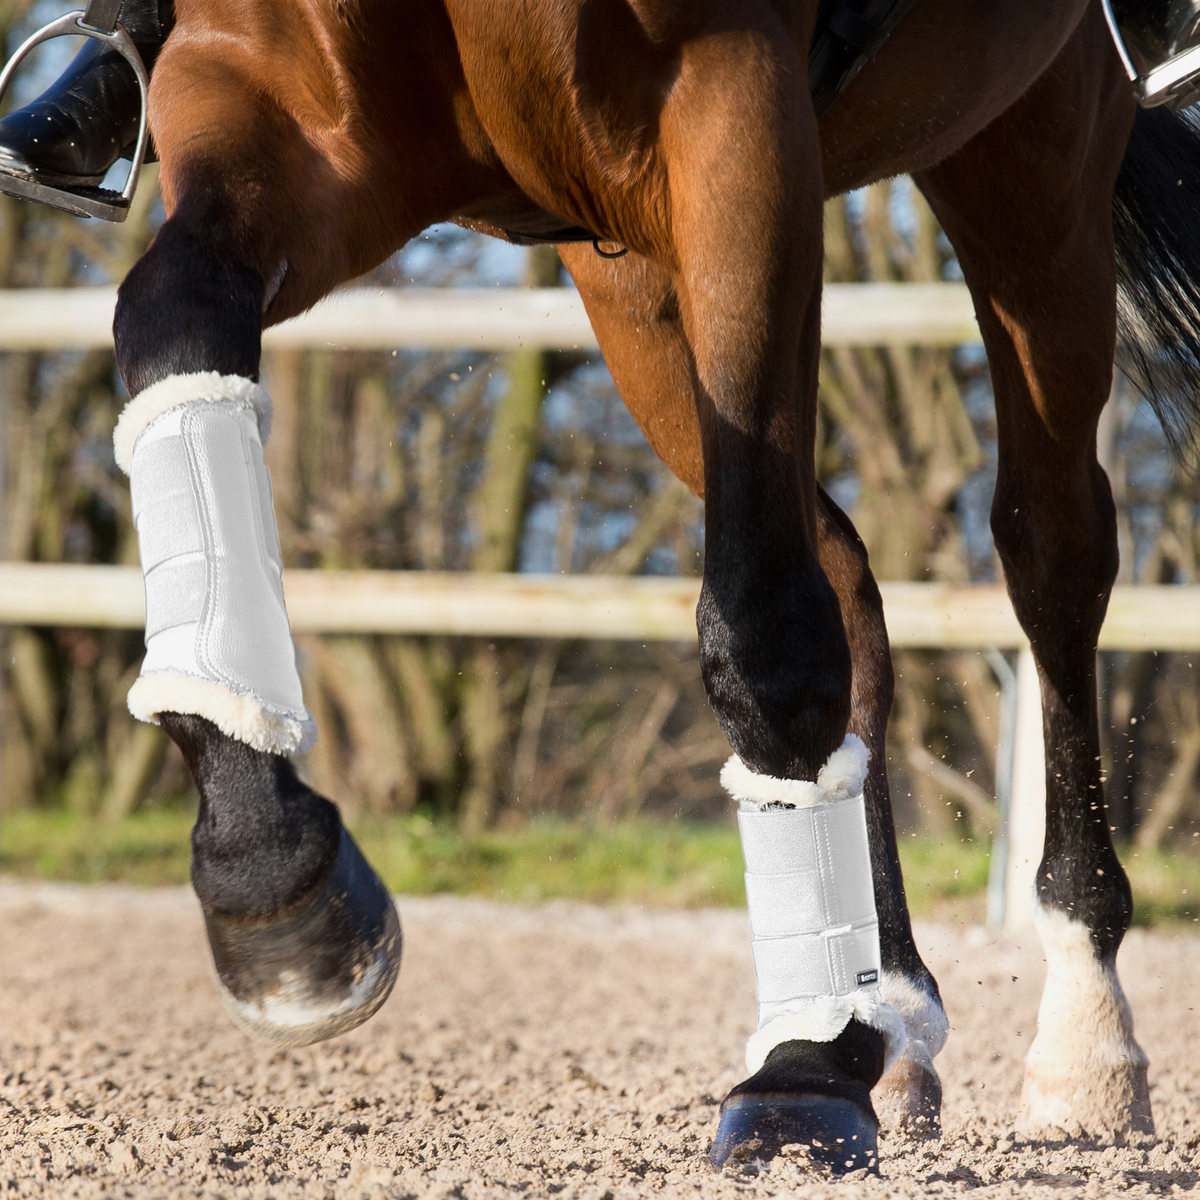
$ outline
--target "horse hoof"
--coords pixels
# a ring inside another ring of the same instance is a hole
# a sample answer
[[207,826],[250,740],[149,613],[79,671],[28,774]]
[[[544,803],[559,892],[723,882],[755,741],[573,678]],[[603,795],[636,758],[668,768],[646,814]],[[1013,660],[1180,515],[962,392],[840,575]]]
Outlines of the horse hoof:
[[329,871],[306,896],[283,911],[263,917],[232,917],[216,912],[205,912],[206,926],[223,999],[236,1025],[251,1035],[285,1047],[309,1044],[350,1030],[370,1017],[389,995],[400,967],[401,931],[393,900],[344,828]]
[[876,1172],[878,1123],[869,1094],[882,1075],[885,1058],[884,1034],[854,1019],[831,1041],[786,1040],[773,1047],[755,1074],[735,1087],[722,1102],[718,1131],[709,1158],[715,1168],[738,1164],[747,1169],[761,1169],[789,1148],[785,1157],[819,1172],[837,1175],[866,1169]]
[[762,1169],[786,1148],[796,1147],[798,1152],[787,1157],[835,1176],[862,1169],[878,1173],[877,1126],[872,1116],[851,1100],[823,1095],[754,1095],[742,1093],[729,1096],[722,1105],[717,1135],[709,1155],[714,1168],[737,1165]]
[[942,1086],[937,1072],[931,1063],[909,1058],[905,1053],[881,1082],[874,1096],[875,1103],[882,1125],[890,1131],[914,1140],[931,1140],[941,1136],[940,1116],[942,1101]]

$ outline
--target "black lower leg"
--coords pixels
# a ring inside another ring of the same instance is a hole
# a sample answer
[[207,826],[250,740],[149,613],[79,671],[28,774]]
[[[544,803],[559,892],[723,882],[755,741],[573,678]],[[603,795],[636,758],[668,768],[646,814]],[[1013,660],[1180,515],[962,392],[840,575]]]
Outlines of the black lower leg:
[[[1112,962],[1132,916],[1129,884],[1113,847],[1105,805],[1100,760],[1095,651],[1117,567],[1115,512],[1106,476],[1096,462],[1088,462],[1078,470],[1077,499],[1060,483],[1055,507],[1034,527],[1030,504],[1007,499],[1016,484],[1005,482],[993,507],[993,524],[1016,614],[1030,637],[1041,680],[1046,761],[1046,832],[1043,858],[1037,876],[1038,905],[1059,911],[1087,927],[1100,960]],[[1030,545],[1053,546],[1053,553],[1029,554]]]
[[344,828],[335,806],[301,783],[287,759],[258,751],[225,735],[203,718],[164,712],[161,723],[180,748],[200,791],[200,808],[192,836],[192,880],[202,908],[222,994],[236,1022],[249,1033],[281,1044],[302,1045],[350,1029],[371,1015],[388,996],[400,962],[400,932],[391,898]]
[[[1047,744],[1056,748],[1047,769],[1046,828],[1043,857],[1036,876],[1037,902],[1041,908],[1055,910],[1087,927],[1098,959],[1111,965],[1132,919],[1132,895],[1127,875],[1121,865],[1112,842],[1097,754],[1098,736],[1094,714],[1085,717],[1053,689],[1043,687],[1043,713]],[[1094,713],[1094,700],[1086,706]]]
[[232,918],[257,918],[295,905],[327,875],[341,838],[341,824],[336,807],[301,783],[288,759],[259,751],[222,733],[210,722],[198,716],[162,713],[161,724],[180,749],[199,791],[199,810],[192,836],[192,882],[204,908]]

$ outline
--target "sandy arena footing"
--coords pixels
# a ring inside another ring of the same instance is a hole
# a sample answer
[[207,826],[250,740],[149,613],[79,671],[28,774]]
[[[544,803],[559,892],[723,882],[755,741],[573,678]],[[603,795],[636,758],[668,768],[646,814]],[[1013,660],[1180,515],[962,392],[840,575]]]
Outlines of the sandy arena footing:
[[323,1045],[284,1051],[254,1044],[231,1026],[218,1001],[197,905],[189,893],[0,882],[0,1195],[69,1198],[391,1198],[577,1197],[581,1200],[623,1200],[656,1195],[700,1198],[810,1196],[867,1197],[1164,1196],[1200,1187],[1200,937],[1131,932],[1119,961],[1142,1044],[1148,1053],[1158,1135],[1117,1147],[1073,1141],[1031,1144],[1013,1136],[1023,1057],[1031,1039],[1043,967],[1037,948],[970,928],[920,926],[917,938],[942,986],[954,1031],[940,1062],[945,1088],[944,1137],[922,1145],[884,1136],[881,1178],[831,1182],[803,1179],[788,1161],[763,1174],[711,1171],[705,1160],[721,1096],[735,1082],[754,1008],[746,919],[738,912],[681,913],[554,904],[529,909],[447,898],[400,900],[406,955],[395,995],[366,1027]]

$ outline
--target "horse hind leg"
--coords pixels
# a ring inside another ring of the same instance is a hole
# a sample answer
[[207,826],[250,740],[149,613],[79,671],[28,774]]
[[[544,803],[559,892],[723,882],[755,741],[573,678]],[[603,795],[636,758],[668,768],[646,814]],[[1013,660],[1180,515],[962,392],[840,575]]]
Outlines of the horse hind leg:
[[871,753],[864,791],[881,949],[880,995],[902,1018],[906,1035],[904,1049],[872,1094],[882,1120],[894,1130],[916,1138],[939,1134],[942,1090],[934,1060],[946,1042],[949,1026],[937,983],[921,958],[913,937],[901,870],[886,765],[886,731],[894,694],[894,676],[881,596],[868,564],[866,549],[851,522],[822,489],[818,528],[822,566],[836,590],[851,649],[852,671],[850,731],[861,738]]
[[[223,995],[237,1024],[253,1034],[287,1045],[309,1043],[353,1027],[376,1010],[392,989],[402,944],[393,902],[343,827],[335,807],[301,783],[285,754],[300,748],[309,731],[280,584],[281,565],[262,446],[269,422],[269,401],[256,383],[263,310],[291,247],[278,211],[299,217],[295,192],[284,193],[290,174],[262,158],[301,153],[278,122],[238,157],[224,131],[244,130],[254,104],[215,86],[206,94],[243,108],[191,135],[183,125],[192,109],[182,105],[175,121],[157,129],[170,217],[120,288],[115,327],[119,366],[133,397],[117,429],[118,457],[129,470],[147,590],[147,655],[130,704],[141,718],[159,722],[180,747],[200,792],[200,810],[192,838],[192,873]],[[322,243],[301,231],[294,243],[302,248]],[[304,174],[311,187],[321,170],[316,162]],[[171,73],[165,56],[159,74]],[[299,305],[318,297],[297,295]]]
[[[1109,202],[1132,107],[1115,69],[1109,79],[1090,65],[1107,59],[1098,22],[1093,58],[1075,65],[1065,58],[1022,103],[945,164],[917,178],[958,252],[975,303],[994,381],[1000,456],[991,521],[1014,607],[1031,644],[1040,677],[1046,757],[1046,838],[1037,878],[1035,921],[1047,959],[1047,978],[1023,1086],[1021,1125],[1032,1132],[1064,1132],[1108,1136],[1152,1129],[1145,1056],[1137,1043],[1116,968],[1117,951],[1131,919],[1131,891],[1110,839],[1100,771],[1095,655],[1099,631],[1117,569],[1116,520],[1107,478],[1096,460],[1096,425],[1108,394],[1115,339],[1114,258]],[[1096,113],[1093,126],[1079,114]]]
[[[892,1126],[926,1135],[937,1130],[942,1090],[932,1060],[945,1041],[946,1021],[935,981],[922,962],[913,941],[900,872],[886,775],[884,741],[892,700],[893,676],[880,595],[868,568],[866,553],[851,524],[823,491],[818,491],[817,531],[820,562],[838,598],[849,641],[852,663],[850,731],[858,735],[872,753],[864,788],[874,897],[879,921],[882,998],[901,1014],[908,1036],[904,1051],[873,1095],[883,1101],[882,1115]],[[561,252],[578,285],[613,376],[630,411],[671,470],[698,493],[705,491],[694,375],[674,287],[667,273],[635,253],[613,263],[599,258],[588,248],[562,247]],[[796,1044],[784,1063],[747,1081],[736,1095],[763,1095],[773,1086],[792,1096],[821,1093],[811,1086],[813,1075],[864,1076],[868,1089],[875,1077],[861,1068],[829,1061],[845,1049],[826,1042],[820,1050]],[[783,1140],[801,1140],[802,1118],[785,1106],[773,1126]],[[718,1161],[734,1153],[719,1135],[714,1151]],[[724,1140],[736,1147],[740,1136],[736,1130]],[[770,1157],[760,1146],[755,1155]]]

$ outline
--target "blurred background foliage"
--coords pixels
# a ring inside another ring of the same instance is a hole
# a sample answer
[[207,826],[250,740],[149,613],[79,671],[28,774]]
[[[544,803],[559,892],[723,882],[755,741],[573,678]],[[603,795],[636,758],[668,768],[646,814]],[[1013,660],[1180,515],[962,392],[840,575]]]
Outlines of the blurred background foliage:
[[[697,575],[704,548],[700,506],[651,454],[594,355],[527,351],[508,354],[308,351],[269,352],[262,373],[277,410],[268,452],[285,561],[292,567]],[[705,705],[694,645],[311,636],[298,639],[306,696],[322,735],[302,766],[314,785],[336,798],[353,821],[418,815],[474,834],[516,828],[534,814],[614,825],[633,817],[727,819],[716,773],[729,751]],[[968,348],[827,349],[822,362],[819,473],[862,532],[879,579],[989,581],[999,576],[986,521],[995,461],[995,429],[982,350]],[[181,762],[164,735],[129,718],[123,700],[141,659],[140,636],[115,630],[0,629],[0,803],[9,816],[42,808],[105,821],[143,813],[189,792]],[[124,399],[110,352],[0,353],[0,556],[9,560],[136,563],[127,485],[113,464],[110,433]],[[985,844],[997,825],[995,752],[1005,663],[993,653],[900,653],[889,765],[901,832]],[[1195,849],[1199,832],[1200,700],[1190,655],[1107,654],[1102,663],[1106,769],[1113,826],[1141,851]],[[1105,418],[1101,446],[1119,506],[1124,581],[1197,582],[1197,477],[1171,459],[1146,407],[1118,388]],[[0,287],[69,287],[118,282],[162,220],[150,170],[128,224],[114,229],[0,197]],[[830,203],[826,215],[828,280],[922,282],[957,278],[957,265],[929,210],[903,179]],[[370,276],[380,286],[566,285],[553,248],[519,250],[438,226]],[[0,1],[9,51],[31,19],[29,3]]]

